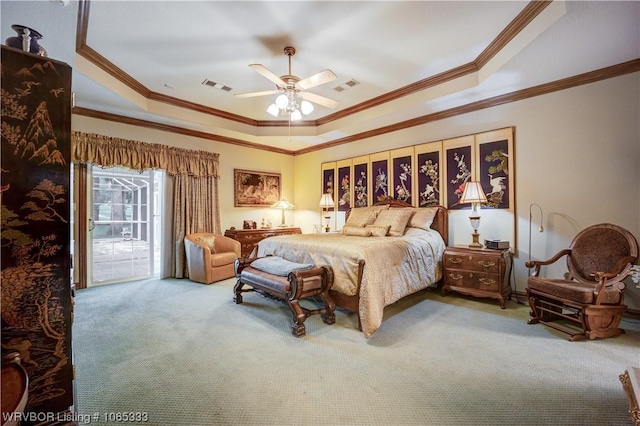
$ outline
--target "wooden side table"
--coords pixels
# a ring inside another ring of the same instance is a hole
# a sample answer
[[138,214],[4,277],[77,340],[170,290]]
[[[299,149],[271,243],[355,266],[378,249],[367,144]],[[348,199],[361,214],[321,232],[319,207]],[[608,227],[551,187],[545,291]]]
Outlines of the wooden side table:
[[441,293],[444,297],[449,290],[476,297],[494,298],[499,300],[501,308],[505,309],[505,300],[510,300],[512,290],[510,284],[510,274],[512,263],[511,253],[509,249],[497,250],[478,248],[473,248],[465,246],[455,246],[446,248],[443,259],[444,275],[444,282]]
[[234,239],[241,243],[241,256],[246,258],[249,257],[255,247],[262,239],[278,235],[301,234],[301,229],[298,227],[278,227],[280,228],[264,229],[238,229],[232,228],[225,231],[224,235]]

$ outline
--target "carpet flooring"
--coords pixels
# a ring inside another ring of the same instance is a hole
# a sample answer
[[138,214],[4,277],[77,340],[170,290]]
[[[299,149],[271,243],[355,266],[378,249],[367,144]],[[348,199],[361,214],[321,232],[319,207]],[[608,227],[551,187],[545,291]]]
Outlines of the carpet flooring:
[[510,301],[502,311],[495,300],[480,300],[451,293],[444,297],[434,290],[420,292],[386,308],[382,327],[368,340],[357,329],[357,317],[337,309],[335,325],[325,325],[317,314],[306,320],[307,336],[294,338],[287,306],[255,293],[245,293],[243,305],[235,305],[232,300],[233,279],[207,286],[186,280],[167,279],[142,281],[87,289],[76,292],[73,338],[79,423],[126,425],[116,413],[132,413],[149,425],[629,425],[628,401],[617,376],[630,366],[640,366],[640,323],[624,320],[625,335],[600,341],[568,342],[564,336],[540,325],[526,325],[529,307]]

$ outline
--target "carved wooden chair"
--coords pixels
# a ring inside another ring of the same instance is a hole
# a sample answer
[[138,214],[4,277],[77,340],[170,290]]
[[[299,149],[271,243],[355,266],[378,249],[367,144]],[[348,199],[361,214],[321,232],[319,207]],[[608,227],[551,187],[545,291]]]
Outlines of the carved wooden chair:
[[[571,341],[590,339],[614,337],[625,332],[618,326],[626,310],[623,292],[625,286],[623,282],[630,273],[633,265],[638,260],[638,243],[630,232],[616,225],[610,224],[599,224],[584,229],[573,240],[569,248],[561,251],[547,261],[527,261],[526,266],[533,269],[532,275],[528,278],[526,291],[531,309],[529,324],[541,323],[567,334]],[[540,277],[540,267],[552,264],[565,256],[569,272],[562,279]]]

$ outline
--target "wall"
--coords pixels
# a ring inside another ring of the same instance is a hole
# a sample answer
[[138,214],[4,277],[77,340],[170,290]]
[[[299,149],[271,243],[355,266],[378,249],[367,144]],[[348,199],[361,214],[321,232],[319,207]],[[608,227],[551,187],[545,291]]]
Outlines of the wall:
[[[640,77],[640,72],[534,98],[507,104],[397,132],[295,157],[295,181],[296,223],[308,232],[321,219],[317,205],[321,189],[320,164],[370,153],[515,125],[516,244],[515,283],[518,291],[524,291],[528,270],[523,266],[528,257],[529,205],[537,202],[543,209],[545,232],[538,234],[539,212],[534,210],[531,258],[546,259],[568,245],[577,232],[590,225],[605,222],[615,223],[629,230],[640,240]],[[450,244],[468,244],[471,231],[465,211],[450,214]],[[626,302],[630,309],[640,310],[640,289],[627,280]],[[482,239],[483,230],[512,224],[493,223],[485,214],[479,229]],[[563,261],[546,270],[548,275],[560,276],[567,268]],[[334,225],[340,227],[340,217]]]
[[[281,223],[281,211],[268,208],[234,208],[233,191],[233,168],[279,173],[281,174],[282,190],[282,197],[290,201],[295,205],[294,196],[294,160],[292,156],[222,143],[218,143],[208,140],[106,121],[87,117],[74,115],[72,122],[72,130],[101,134],[113,137],[167,145],[189,149],[209,151],[219,153],[220,175],[219,181],[221,224],[223,231],[231,227],[242,228],[243,220],[252,220],[260,224],[263,218],[272,220],[274,227]],[[292,212],[286,212],[287,224],[293,224],[294,218]]]

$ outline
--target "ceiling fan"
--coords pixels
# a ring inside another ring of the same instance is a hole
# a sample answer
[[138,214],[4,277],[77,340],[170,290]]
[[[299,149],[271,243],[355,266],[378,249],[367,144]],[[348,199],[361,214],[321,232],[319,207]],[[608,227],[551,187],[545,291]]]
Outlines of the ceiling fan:
[[338,102],[332,99],[306,91],[306,90],[329,82],[338,78],[332,71],[328,69],[304,79],[301,79],[291,73],[291,58],[296,52],[295,48],[288,46],[284,48],[284,53],[289,57],[289,73],[279,77],[265,67],[261,64],[251,64],[248,66],[277,85],[277,89],[266,91],[253,92],[234,94],[239,98],[244,98],[279,94],[274,103],[269,106],[267,112],[276,117],[282,112],[289,114],[290,119],[294,121],[299,120],[302,116],[301,112],[306,115],[312,112],[314,108],[311,102],[329,108],[334,108],[338,106]]

